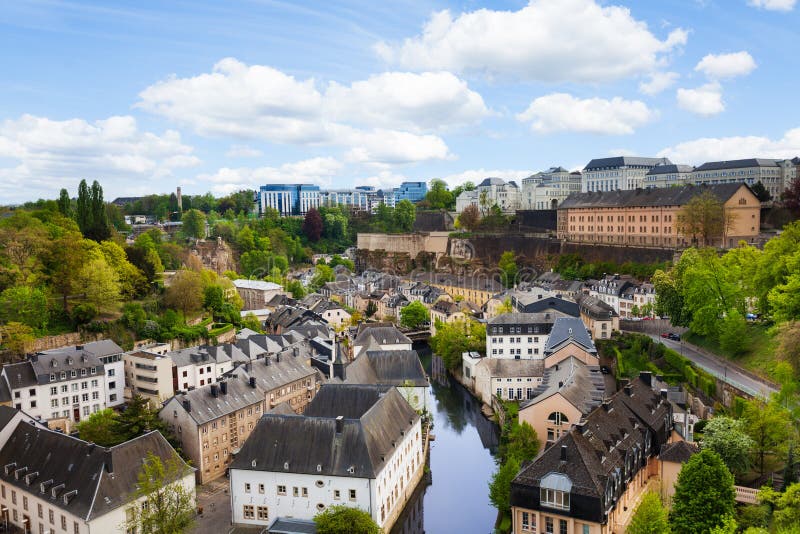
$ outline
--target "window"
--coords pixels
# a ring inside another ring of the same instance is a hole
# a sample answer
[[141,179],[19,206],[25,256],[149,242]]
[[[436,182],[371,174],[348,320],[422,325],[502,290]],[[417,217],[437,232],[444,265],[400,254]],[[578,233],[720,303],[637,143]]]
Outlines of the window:
[[257,509],[257,519],[260,521],[267,521],[268,519],[268,507],[264,506],[258,506]]
[[249,483],[245,483],[245,491],[246,493],[250,493],[251,489],[251,484]]
[[334,500],[340,500],[340,490],[334,490],[333,495],[334,493]]
[[570,506],[570,495],[568,492],[545,488],[541,488],[540,493],[540,500],[542,505],[552,508],[563,509],[568,510]]
[[582,530],[582,534],[590,534],[590,529],[589,525],[583,525]]
[[259,484],[258,489],[260,494],[264,494],[265,492],[265,485],[263,484]]
[[67,520],[65,515],[61,515],[61,526],[62,530],[67,530]]
[[354,489],[350,489],[349,492],[349,498],[351,501],[355,501],[356,499],[356,490]]
[[50,390],[50,394],[52,395],[56,395],[58,391],[57,387],[51,387]]
[[554,522],[552,517],[545,517],[545,533],[548,534],[554,534]]
[[297,487],[293,487],[293,497],[299,497],[299,488]]
[[568,534],[568,530],[567,521],[560,518],[559,523],[559,534]]
[[526,512],[522,512],[522,516],[521,529],[524,530],[529,530],[530,528],[530,513]]
[[302,487],[302,489],[301,493],[302,497],[307,498],[308,496],[308,488],[306,487]]
[[284,485],[278,485],[277,488],[277,494],[280,495],[286,495],[286,486]]
[[243,508],[243,513],[244,519],[249,519],[251,520],[255,518],[255,507],[252,505],[244,505]]

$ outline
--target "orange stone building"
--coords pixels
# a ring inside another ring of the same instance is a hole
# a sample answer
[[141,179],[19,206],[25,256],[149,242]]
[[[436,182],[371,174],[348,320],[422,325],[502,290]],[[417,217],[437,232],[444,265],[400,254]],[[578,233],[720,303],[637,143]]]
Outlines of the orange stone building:
[[723,203],[726,217],[731,219],[722,236],[707,244],[732,249],[742,240],[753,244],[759,233],[761,203],[746,184],[720,184],[704,186],[691,186],[581,193],[571,195],[558,207],[557,238],[569,241],[612,245],[669,248],[679,248],[693,245],[691,236],[684,236],[678,232],[678,223],[681,209],[694,197],[708,190]]

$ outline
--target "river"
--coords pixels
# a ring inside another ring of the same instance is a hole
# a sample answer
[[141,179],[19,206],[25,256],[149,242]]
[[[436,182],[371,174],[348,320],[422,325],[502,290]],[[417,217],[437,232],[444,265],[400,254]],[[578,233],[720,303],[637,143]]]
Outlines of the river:
[[392,534],[444,534],[452,532],[490,534],[493,530],[497,514],[488,497],[488,483],[495,469],[493,453],[497,448],[499,436],[497,426],[485,418],[480,411],[481,403],[472,397],[467,390],[451,378],[442,377],[440,373],[431,373],[431,356],[429,352],[419,351],[424,365],[432,381],[431,391],[435,441],[431,442],[428,479],[429,485],[423,479],[392,530]]

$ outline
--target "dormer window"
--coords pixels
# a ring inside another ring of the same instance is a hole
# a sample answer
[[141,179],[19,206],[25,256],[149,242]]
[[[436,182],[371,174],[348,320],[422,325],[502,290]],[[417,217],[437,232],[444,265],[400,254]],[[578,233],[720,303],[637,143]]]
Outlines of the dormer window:
[[570,478],[564,474],[558,473],[550,473],[542,478],[540,484],[540,504],[547,507],[562,510],[570,510],[570,493],[572,485]]

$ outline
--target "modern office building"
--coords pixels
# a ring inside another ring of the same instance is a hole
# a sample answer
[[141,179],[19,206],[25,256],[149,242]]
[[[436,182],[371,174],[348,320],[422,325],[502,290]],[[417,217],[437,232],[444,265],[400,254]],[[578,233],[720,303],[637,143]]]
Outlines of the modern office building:
[[600,191],[631,190],[644,187],[644,179],[648,172],[658,165],[668,165],[673,164],[668,158],[655,158],[622,156],[616,157],[592,159],[583,170],[582,192]]
[[643,185],[644,188],[659,188],[685,185],[691,182],[693,167],[689,165],[663,164],[659,164],[648,171],[644,178]]
[[403,182],[399,187],[395,189],[395,202],[398,202],[402,200],[408,200],[413,203],[419,202],[424,199],[428,191],[426,182]]
[[773,198],[777,199],[796,176],[797,169],[792,160],[781,160],[761,158],[751,158],[738,160],[706,162],[692,171],[691,182],[697,185],[706,184],[721,184],[744,183],[751,187],[760,181]]
[[260,216],[265,213],[267,208],[276,209],[281,216],[305,215],[309,209],[320,207],[320,186],[309,184],[269,184],[260,187],[255,200],[257,208],[257,212]]

